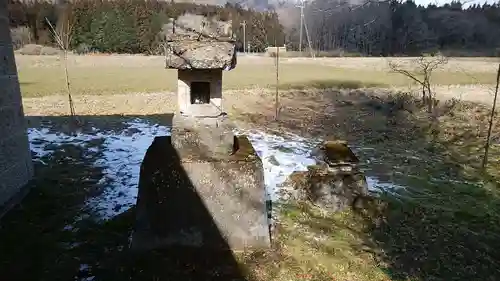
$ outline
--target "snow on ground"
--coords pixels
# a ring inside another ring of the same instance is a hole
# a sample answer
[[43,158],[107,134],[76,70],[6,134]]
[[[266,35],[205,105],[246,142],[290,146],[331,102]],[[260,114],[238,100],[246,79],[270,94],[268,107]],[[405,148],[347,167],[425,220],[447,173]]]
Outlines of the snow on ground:
[[239,134],[246,134],[253,145],[258,155],[262,158],[265,177],[265,183],[267,191],[268,199],[275,201],[279,198],[279,187],[293,171],[307,171],[307,166],[315,164],[315,161],[308,156],[311,150],[317,143],[292,134],[281,136],[272,135],[259,131],[250,131],[248,132],[236,132]]
[[170,135],[170,128],[164,126],[152,125],[139,119],[125,123],[126,128],[118,132],[93,130],[93,132],[88,134],[79,133],[75,136],[50,132],[48,128],[37,129],[29,128],[28,133],[32,150],[37,158],[49,155],[55,147],[65,144],[72,144],[84,147],[87,142],[97,139],[103,139],[102,156],[95,161],[95,165],[103,168],[104,177],[98,183],[104,186],[102,194],[89,200],[86,205],[102,219],[109,219],[127,210],[136,203],[140,170],[140,166],[147,150],[155,136]]
[[147,150],[151,144],[155,136],[161,136],[170,135],[170,128],[163,126],[149,124],[136,119],[135,121],[126,123],[129,127],[118,134],[107,135],[104,142],[103,157],[97,160],[95,164],[104,168],[105,177],[99,182],[108,186],[101,195],[90,200],[88,203],[103,219],[108,219],[127,210],[131,207],[136,204],[141,163]]
[[[93,130],[89,135],[80,133],[75,136],[71,136],[59,133],[53,133],[47,128],[28,130],[31,148],[37,158],[49,155],[58,146],[64,144],[72,144],[84,147],[87,142],[97,139],[104,139],[100,156],[94,164],[102,168],[105,175],[99,182],[104,188],[102,194],[89,200],[86,205],[95,211],[101,219],[109,219],[127,210],[136,203],[141,162],[147,150],[155,136],[170,135],[170,128],[164,126],[152,125],[142,119],[137,119],[131,122],[125,123],[126,128],[118,132]],[[265,172],[265,182],[269,200],[277,201],[280,186],[293,171],[305,171],[307,166],[316,163],[309,156],[311,149],[318,143],[292,134],[280,136],[273,135],[258,131],[238,131],[237,134],[246,134],[254,146],[258,154],[262,159]],[[375,178],[367,178],[369,186],[379,185]]]
[[38,129],[28,128],[28,135],[30,143],[31,150],[35,155],[35,160],[40,161],[40,158],[49,155],[53,152],[56,147],[65,144],[70,144],[80,146],[85,146],[86,143],[94,139],[99,138],[94,135],[90,134],[83,134],[79,133],[74,136],[68,135],[62,133],[56,132],[58,133],[52,132],[47,128]]

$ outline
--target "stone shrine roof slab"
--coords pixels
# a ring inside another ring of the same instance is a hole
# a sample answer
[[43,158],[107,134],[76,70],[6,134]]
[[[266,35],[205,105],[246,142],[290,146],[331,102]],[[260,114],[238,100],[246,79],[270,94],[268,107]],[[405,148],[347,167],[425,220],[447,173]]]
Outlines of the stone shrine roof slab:
[[234,42],[229,41],[190,41],[185,40],[179,41],[168,42],[166,49],[166,68],[175,69],[222,69],[227,71],[233,69],[236,65],[236,52]]

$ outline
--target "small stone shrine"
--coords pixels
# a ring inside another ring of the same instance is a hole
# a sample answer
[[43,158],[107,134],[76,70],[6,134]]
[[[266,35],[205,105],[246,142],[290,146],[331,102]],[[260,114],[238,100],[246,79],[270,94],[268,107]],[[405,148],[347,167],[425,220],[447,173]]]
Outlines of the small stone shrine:
[[327,140],[318,145],[311,153],[312,158],[316,160],[316,164],[309,166],[307,171],[297,171],[291,174],[287,180],[283,183],[282,195],[284,200],[303,201],[307,201],[324,211],[329,212],[340,212],[350,208],[356,211],[375,213],[380,212],[384,207],[384,203],[373,196],[369,191],[366,178],[358,166],[359,160],[345,141],[331,140]]
[[[192,18],[187,20],[181,16],[166,26],[166,69],[178,69],[178,110],[173,116],[171,137],[168,137],[170,148],[153,151],[161,140],[157,138],[146,154],[141,170],[137,208],[138,221],[132,239],[132,249],[149,249],[180,245],[213,248],[224,247],[224,242],[232,250],[243,250],[251,248],[266,248],[270,246],[270,236],[267,218],[263,168],[262,163],[246,136],[234,136],[234,128],[223,109],[222,100],[222,72],[236,67],[236,55],[235,44],[230,29],[231,23],[212,21],[200,16],[198,22]],[[152,168],[152,179],[148,180],[146,174],[154,161],[163,161],[162,168]],[[222,239],[215,239],[214,231],[209,231],[210,226],[218,230]],[[183,189],[191,189],[192,194],[187,196],[188,191]],[[204,211],[195,211],[197,207]]]

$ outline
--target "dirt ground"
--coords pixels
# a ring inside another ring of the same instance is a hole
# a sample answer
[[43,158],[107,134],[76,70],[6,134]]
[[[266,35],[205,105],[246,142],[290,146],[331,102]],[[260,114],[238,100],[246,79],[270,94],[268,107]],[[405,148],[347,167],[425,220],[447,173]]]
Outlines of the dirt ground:
[[[76,111],[78,115],[145,115],[171,113],[175,112],[177,104],[177,97],[175,93],[169,92],[162,92],[158,93],[137,93],[114,95],[82,95],[73,97]],[[330,99],[331,95],[339,93],[347,95],[352,94],[366,93],[370,95],[383,97],[392,92],[402,91],[418,93],[418,89],[408,88],[380,89],[332,90],[316,90],[318,89],[280,91],[278,98],[282,114],[293,121],[294,117],[292,113],[299,112],[309,115],[327,114],[334,109]],[[263,116],[275,116],[276,93],[272,90],[258,89],[253,90],[225,91],[223,103],[226,111],[235,117],[245,114],[259,114]],[[435,87],[437,98],[443,101],[454,99],[472,102],[476,102],[486,105],[491,105],[493,100],[493,90],[491,86],[445,86]],[[59,95],[23,99],[25,114],[29,116],[57,116],[69,114],[68,97]],[[296,116],[298,121],[305,121],[300,117]]]

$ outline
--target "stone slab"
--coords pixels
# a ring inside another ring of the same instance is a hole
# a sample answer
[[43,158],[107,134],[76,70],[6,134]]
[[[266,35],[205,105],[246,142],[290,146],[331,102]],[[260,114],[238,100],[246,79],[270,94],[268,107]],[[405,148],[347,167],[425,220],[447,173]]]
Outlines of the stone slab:
[[214,41],[210,42],[202,41],[189,41],[177,41],[167,43],[166,50],[166,68],[173,69],[215,69],[232,70],[236,65],[236,53],[235,44],[232,42],[226,42]]
[[175,113],[172,122],[172,144],[178,151],[182,158],[188,159],[194,157],[202,159],[214,158],[215,159],[226,159],[236,151],[234,131],[235,127],[226,116],[221,116],[214,118],[200,118],[188,116],[183,116]]
[[217,40],[221,40],[225,39],[234,41],[232,30],[232,21],[221,21],[213,17],[207,17],[202,15],[184,14],[175,19],[171,18],[168,23],[163,26],[163,33],[167,41],[184,40],[202,40],[207,41],[215,39]]
[[242,136],[237,137],[239,150],[223,159],[210,158],[196,153],[189,156],[173,147],[171,136],[156,138],[146,154],[141,170],[137,208],[137,223],[132,239],[131,248],[135,250],[147,250],[181,245],[200,248],[242,250],[260,248],[268,248],[270,244],[270,237],[266,211],[264,179],[262,163],[246,137]]

